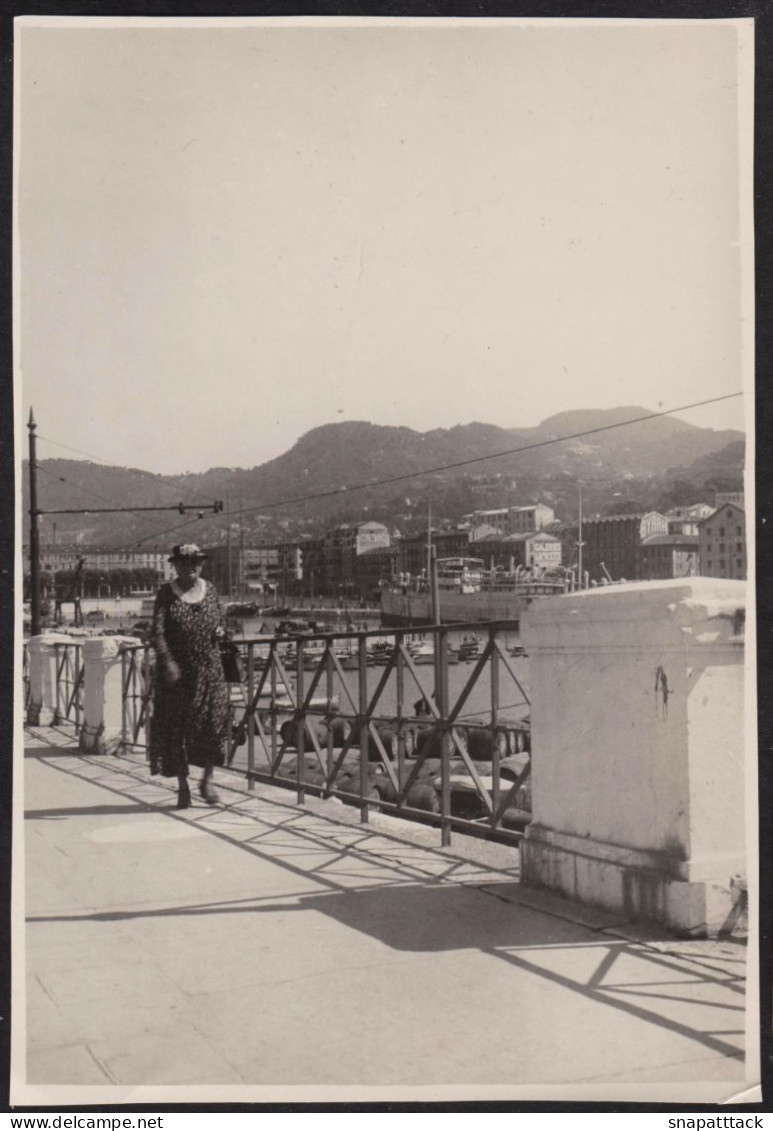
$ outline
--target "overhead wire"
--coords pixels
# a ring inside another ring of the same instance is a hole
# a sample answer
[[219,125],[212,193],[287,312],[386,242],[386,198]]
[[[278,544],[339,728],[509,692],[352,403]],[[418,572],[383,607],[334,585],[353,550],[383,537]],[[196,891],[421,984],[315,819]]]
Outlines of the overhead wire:
[[[100,501],[108,503],[117,510],[124,510],[130,513],[136,513],[134,509],[116,501],[116,500],[97,492],[78,483],[74,483],[66,478],[50,471],[37,462],[36,469],[43,474],[77,490],[85,493]],[[42,513],[47,514],[52,512],[43,511]],[[138,506],[137,510],[143,509]],[[87,510],[83,513],[90,513]]]
[[[738,391],[653,413],[649,413],[626,420],[599,426],[558,437],[554,437],[515,447],[394,476],[371,480],[294,497],[264,502],[240,508],[241,515],[319,500],[365,489],[418,479],[442,472],[539,449],[645,422],[743,396],[743,391]],[[204,520],[221,521],[229,516],[223,513],[213,520],[211,516],[198,516],[188,522],[157,530],[141,539],[125,543],[125,547],[136,546]]]
[[[186,488],[183,484],[169,483],[158,473],[136,468],[124,468],[121,470],[140,477],[156,481],[161,488],[179,493],[187,494],[200,504],[204,504],[204,500],[189,488]],[[78,453],[111,467],[117,466],[112,461],[106,458],[73,446],[68,445],[41,434],[37,434],[37,439],[61,448]],[[207,499],[207,504],[215,500]]]

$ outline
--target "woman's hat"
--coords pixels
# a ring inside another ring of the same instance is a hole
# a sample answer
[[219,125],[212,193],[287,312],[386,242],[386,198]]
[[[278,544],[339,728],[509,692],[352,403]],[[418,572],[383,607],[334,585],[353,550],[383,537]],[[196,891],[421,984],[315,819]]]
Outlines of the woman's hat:
[[191,543],[174,545],[172,553],[168,560],[170,562],[183,559],[193,559],[201,561],[205,560],[208,556],[197,544]]

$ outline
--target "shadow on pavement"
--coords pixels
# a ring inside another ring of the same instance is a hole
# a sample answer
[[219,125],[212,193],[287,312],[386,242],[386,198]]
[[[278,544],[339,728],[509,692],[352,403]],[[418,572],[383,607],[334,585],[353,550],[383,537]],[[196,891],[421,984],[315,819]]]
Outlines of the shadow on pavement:
[[[344,845],[310,827],[286,827],[284,806],[277,806],[277,823],[272,825],[271,801],[254,794],[228,806],[178,813],[165,807],[134,803],[96,806],[91,808],[31,810],[30,819],[108,814],[129,815],[150,810],[187,823],[193,819],[198,831],[316,885],[316,892],[286,898],[249,898],[232,901],[30,917],[29,922],[106,921],[137,918],[224,915],[260,915],[309,911],[331,917],[346,928],[369,935],[394,951],[416,953],[474,950],[534,978],[556,985],[575,995],[685,1037],[724,1057],[742,1061],[744,1052],[724,1037],[742,1037],[743,983],[740,976],[689,956],[670,955],[649,945],[611,936],[520,901],[511,882],[456,882],[451,874],[459,863],[430,848],[421,850],[427,858],[449,864],[449,874],[426,872],[426,879],[417,879],[417,867],[381,850],[368,850],[369,832],[363,828],[356,844]],[[96,774],[54,764],[50,767],[124,798],[127,786],[116,786],[115,773],[125,771],[131,781],[146,784],[118,759],[114,768],[96,762],[87,764]],[[675,1013],[686,1000],[705,1018],[705,1026],[682,1021]],[[226,815],[238,816],[240,835],[232,835],[219,819]],[[244,820],[255,820],[256,836],[243,840]],[[287,859],[288,837],[292,840],[302,864]],[[329,856],[322,866],[308,863],[315,853]],[[636,969],[619,968],[622,957],[636,962]],[[356,830],[330,820],[329,825],[349,834]],[[619,976],[612,984],[609,976],[617,965]],[[256,800],[261,803],[260,813],[249,810]],[[383,843],[384,835],[380,829],[371,835]],[[685,998],[686,984],[697,992]],[[334,870],[344,862],[347,872]]]
[[25,810],[25,819],[32,820],[64,819],[72,817],[96,817],[114,815],[130,815],[138,813],[149,813],[158,811],[158,807],[150,804],[134,803],[129,803],[125,805],[102,805],[82,807],[73,807],[51,808],[35,810]]

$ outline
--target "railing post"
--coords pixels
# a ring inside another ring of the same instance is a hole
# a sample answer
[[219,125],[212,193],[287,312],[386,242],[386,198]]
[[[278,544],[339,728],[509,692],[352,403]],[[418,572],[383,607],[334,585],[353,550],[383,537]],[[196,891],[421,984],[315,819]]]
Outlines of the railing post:
[[248,790],[254,790],[255,752],[255,711],[252,707],[255,690],[254,664],[255,658],[254,645],[251,640],[247,646],[247,700],[249,708],[247,716],[247,758],[248,780]]
[[[55,688],[54,711],[52,721],[52,725],[56,726],[62,721],[65,716],[66,712],[61,710],[61,702],[63,697],[62,686],[63,667],[62,654],[62,644],[58,642],[54,644],[55,664]],[[65,644],[64,658],[66,661],[67,653],[66,646]]]
[[397,747],[398,773],[398,785],[397,810],[401,809],[403,805],[402,794],[405,778],[405,749],[404,714],[404,660],[402,652],[403,633],[395,634],[396,664],[396,702],[398,742]]
[[83,694],[83,682],[84,678],[82,652],[82,645],[76,644],[74,649],[75,655],[75,678],[73,696],[75,715],[75,723],[76,731],[80,732],[82,710],[81,703],[81,698]]
[[123,650],[120,654],[121,688],[121,749],[125,749],[127,745],[128,730],[129,688],[129,670],[133,658],[132,653]]
[[[499,655],[497,649],[492,646],[490,657],[491,728],[492,774],[492,809],[491,820],[492,828],[496,827],[498,813],[500,802],[500,760],[499,745],[497,741],[497,728],[500,702],[499,661]],[[489,631],[490,644],[494,645],[498,631],[492,627]]]
[[360,772],[360,801],[361,823],[368,823],[369,817],[369,808],[367,800],[368,758],[369,739],[370,735],[367,720],[368,697],[367,684],[367,642],[364,636],[359,639],[358,666],[359,710]]
[[334,691],[334,671],[331,653],[329,651],[326,657],[327,666],[326,675],[327,721],[328,730],[327,743],[326,785],[330,785],[335,761],[334,746],[332,703]]
[[142,700],[141,715],[133,735],[133,742],[137,742],[140,726],[144,719],[146,757],[148,761],[150,757],[150,738],[152,727],[152,696],[154,675],[151,660],[151,649],[149,645],[145,645],[142,650],[141,672],[142,676]]
[[451,796],[450,773],[451,739],[447,724],[449,697],[448,674],[448,642],[446,629],[438,627],[436,631],[436,683],[435,696],[440,718],[441,736],[441,844],[445,847],[451,844]]
[[304,696],[303,640],[297,637],[296,644],[296,700],[297,722],[296,738],[297,758],[297,803],[302,805],[305,801],[305,716],[301,710]]
[[276,670],[277,642],[275,638],[270,644],[269,660],[270,668],[270,712],[271,740],[271,761],[270,772],[272,778],[275,774],[277,755],[277,710],[276,706],[277,692],[277,674]]

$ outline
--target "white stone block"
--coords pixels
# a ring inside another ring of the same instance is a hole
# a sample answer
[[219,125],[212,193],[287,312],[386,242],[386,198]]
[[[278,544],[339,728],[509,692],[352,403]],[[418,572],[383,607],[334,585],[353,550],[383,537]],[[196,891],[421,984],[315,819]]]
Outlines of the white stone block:
[[79,737],[79,746],[82,752],[100,754],[117,752],[121,745],[123,734],[123,677],[124,665],[123,652],[126,647],[142,643],[137,638],[118,636],[86,638],[83,645],[84,663],[84,718]]
[[743,623],[746,589],[743,582],[698,578],[613,586],[537,601],[522,620],[522,636],[531,658],[532,794],[533,821],[521,846],[524,882],[550,887],[581,900],[637,916],[656,919],[693,934],[719,930],[739,897],[737,878],[745,875],[744,672]]

